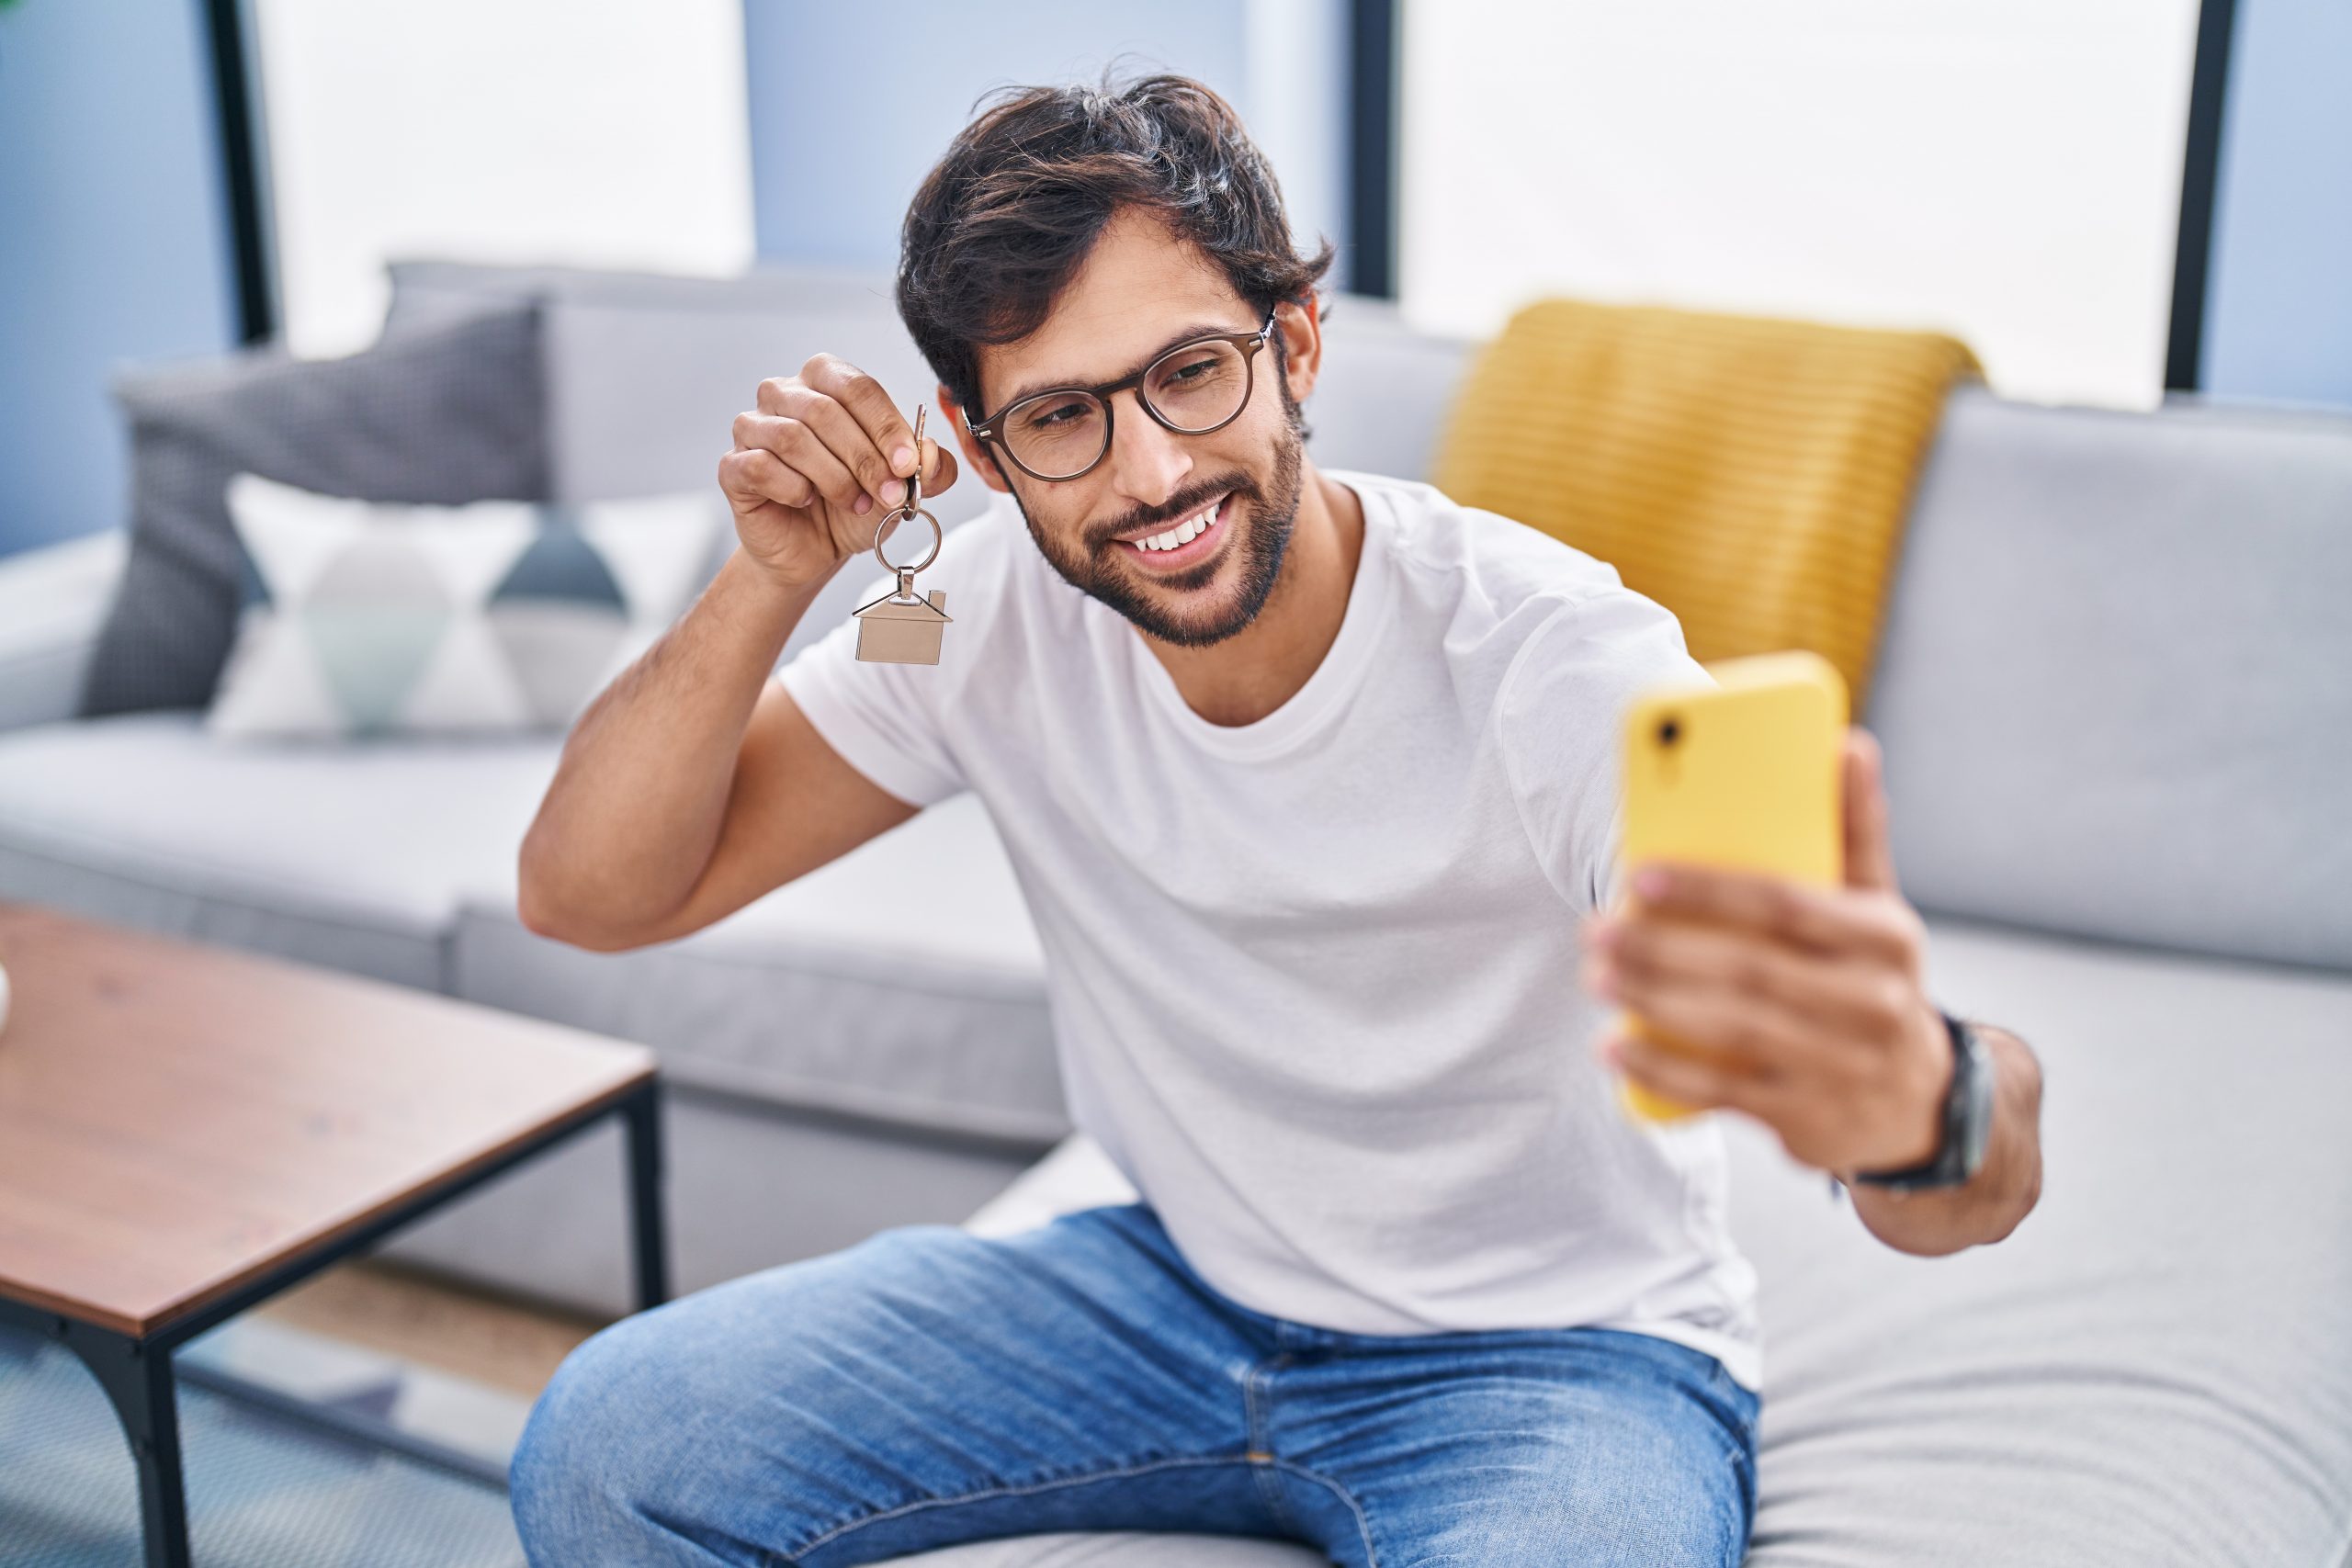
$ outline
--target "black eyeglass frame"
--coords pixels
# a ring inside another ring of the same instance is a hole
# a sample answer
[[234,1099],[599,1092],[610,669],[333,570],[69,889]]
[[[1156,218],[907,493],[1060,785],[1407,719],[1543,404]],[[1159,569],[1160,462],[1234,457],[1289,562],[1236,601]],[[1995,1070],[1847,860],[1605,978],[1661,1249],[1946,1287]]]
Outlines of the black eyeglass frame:
[[[1204,334],[1173,346],[1133,375],[1091,387],[1069,386],[1046,389],[1023,397],[983,420],[967,422],[967,429],[976,441],[991,443],[1024,473],[1044,482],[1065,482],[1080,478],[1100,465],[1114,440],[1113,394],[1134,389],[1137,404],[1158,423],[1178,434],[1206,434],[1228,425],[1247,409],[1254,393],[1255,355],[1274,332],[1279,306],[1270,310],[1263,324],[1254,332]],[[1086,466],[1069,475],[1048,476],[1030,468],[1018,457],[1001,434],[1002,422],[1023,408],[1043,400],[1075,395],[1090,395],[1102,406],[1105,415],[1103,441],[1096,455]],[[1213,424],[1193,429],[1178,424],[1159,411],[1143,392],[1143,385],[1154,371],[1170,360],[1207,344],[1230,343],[1242,350],[1245,371],[1244,393],[1232,412]]]

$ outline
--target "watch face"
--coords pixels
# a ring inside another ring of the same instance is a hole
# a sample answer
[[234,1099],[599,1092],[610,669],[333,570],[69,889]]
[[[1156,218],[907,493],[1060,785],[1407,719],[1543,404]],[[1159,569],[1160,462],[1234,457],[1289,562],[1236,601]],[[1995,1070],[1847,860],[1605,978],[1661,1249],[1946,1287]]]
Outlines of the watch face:
[[1971,1078],[1963,1135],[1963,1179],[1973,1175],[1980,1167],[1988,1140],[1993,1109],[1993,1057],[1977,1034],[1963,1024],[1962,1031]]

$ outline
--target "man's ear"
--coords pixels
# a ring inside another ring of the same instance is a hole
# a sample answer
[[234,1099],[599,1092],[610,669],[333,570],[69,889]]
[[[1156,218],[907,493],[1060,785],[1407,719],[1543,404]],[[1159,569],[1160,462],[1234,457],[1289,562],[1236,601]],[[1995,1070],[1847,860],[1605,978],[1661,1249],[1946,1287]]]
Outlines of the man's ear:
[[1323,345],[1318,310],[1320,298],[1311,289],[1299,300],[1283,300],[1275,307],[1275,323],[1283,335],[1287,381],[1293,401],[1303,403],[1313,390],[1319,375]]
[[937,405],[949,419],[967,468],[981,479],[988,488],[1001,493],[1010,493],[1010,488],[996,462],[993,452],[971,434],[961,405],[951,394],[943,382],[935,387]]

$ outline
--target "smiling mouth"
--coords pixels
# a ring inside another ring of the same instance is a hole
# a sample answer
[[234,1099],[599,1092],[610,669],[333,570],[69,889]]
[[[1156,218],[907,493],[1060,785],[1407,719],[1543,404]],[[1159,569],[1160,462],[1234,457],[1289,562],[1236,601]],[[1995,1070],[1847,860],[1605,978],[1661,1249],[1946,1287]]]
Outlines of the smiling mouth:
[[1155,535],[1115,541],[1122,551],[1157,573],[1173,571],[1194,564],[1213,554],[1226,536],[1234,493],[1229,492]]

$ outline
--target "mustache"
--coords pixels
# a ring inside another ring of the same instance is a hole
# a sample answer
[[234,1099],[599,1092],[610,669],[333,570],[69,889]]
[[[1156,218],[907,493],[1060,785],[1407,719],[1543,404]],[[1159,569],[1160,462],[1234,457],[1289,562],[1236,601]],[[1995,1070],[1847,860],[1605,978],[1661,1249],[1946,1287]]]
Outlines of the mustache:
[[1261,500],[1258,485],[1238,470],[1228,476],[1204,480],[1179,491],[1168,501],[1153,507],[1138,507],[1091,530],[1091,547],[1102,548],[1132,531],[1172,524],[1191,515],[1209,502],[1228,493],[1254,501]]

